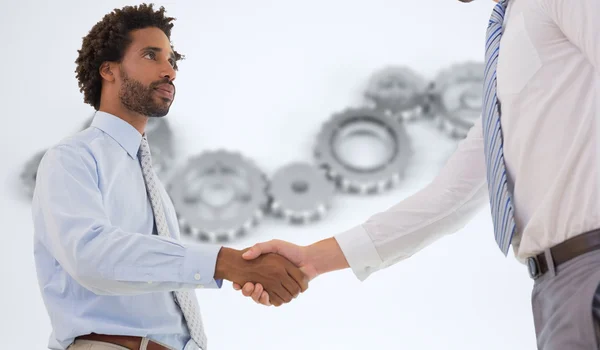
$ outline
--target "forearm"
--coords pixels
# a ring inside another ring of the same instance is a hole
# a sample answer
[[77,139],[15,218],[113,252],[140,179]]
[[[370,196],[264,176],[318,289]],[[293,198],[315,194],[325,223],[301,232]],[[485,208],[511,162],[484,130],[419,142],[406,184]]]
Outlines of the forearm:
[[239,251],[231,248],[223,247],[219,252],[216,261],[214,278],[223,280],[223,279],[231,281],[236,270],[239,270],[240,263],[243,263],[241,256],[242,253]]
[[220,282],[213,278],[216,259],[220,247],[212,245],[185,245],[177,240],[145,234],[126,232],[113,227],[104,226],[96,227],[87,231],[72,226],[51,235],[50,248],[61,265],[78,283],[97,294],[110,295],[127,295],[183,289],[220,287]]
[[[369,224],[373,224],[378,220],[386,220],[385,214],[390,220],[395,220],[393,211],[378,213],[379,217],[371,217],[367,224],[360,225],[339,235],[322,240],[305,247],[306,261],[308,266],[314,266],[317,275],[351,267],[349,261],[353,262],[353,270],[359,279],[364,280],[371,273],[408,257],[437,239],[443,235],[456,230],[463,226],[481,206],[486,190],[483,185],[473,190],[473,194],[467,195],[464,203],[458,203],[459,208],[451,210],[449,214],[425,224],[418,230],[403,232],[389,227],[387,231],[369,232],[364,228]],[[380,239],[375,245],[373,238],[375,234],[385,235],[387,239]],[[411,202],[403,203],[408,206]]]
[[306,253],[308,265],[314,266],[318,275],[338,270],[344,269],[350,267],[338,243],[335,238],[331,237],[314,243],[306,247]]
[[455,232],[464,226],[488,202],[485,162],[481,132],[479,121],[469,133],[468,137],[459,144],[458,148],[437,177],[426,187],[388,209],[370,216],[365,222],[335,236],[341,249],[353,271],[361,281],[374,272],[411,256],[443,236]]

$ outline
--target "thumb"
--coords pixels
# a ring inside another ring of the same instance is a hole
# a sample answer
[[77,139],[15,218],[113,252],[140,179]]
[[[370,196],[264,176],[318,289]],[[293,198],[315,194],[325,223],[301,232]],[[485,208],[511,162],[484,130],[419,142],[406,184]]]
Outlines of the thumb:
[[277,248],[273,241],[268,241],[270,242],[258,243],[256,244],[243,253],[242,257],[247,260],[251,260],[256,258],[263,254],[277,252]]

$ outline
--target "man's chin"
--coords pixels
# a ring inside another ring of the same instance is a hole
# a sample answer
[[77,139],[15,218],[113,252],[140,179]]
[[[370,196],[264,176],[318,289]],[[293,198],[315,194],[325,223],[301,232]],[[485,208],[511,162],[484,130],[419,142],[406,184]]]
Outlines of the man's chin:
[[167,99],[161,98],[159,102],[155,104],[154,108],[152,109],[150,117],[162,117],[168,114],[169,111],[172,103],[172,101]]
[[168,114],[169,110],[168,109],[166,110],[155,111],[151,114],[147,116],[149,117],[156,117],[158,118],[166,116]]

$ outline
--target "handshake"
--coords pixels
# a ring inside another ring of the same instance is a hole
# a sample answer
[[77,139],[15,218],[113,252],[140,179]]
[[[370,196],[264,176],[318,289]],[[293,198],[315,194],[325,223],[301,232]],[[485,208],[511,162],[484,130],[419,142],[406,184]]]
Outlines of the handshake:
[[219,253],[215,270],[215,279],[225,279],[233,282],[234,289],[242,291],[243,295],[250,297],[256,302],[268,306],[280,306],[291,301],[301,293],[307,290],[309,281],[324,273],[349,267],[347,262],[336,240],[332,237],[307,246],[300,246],[280,240],[273,240],[255,245],[241,251],[223,247]]

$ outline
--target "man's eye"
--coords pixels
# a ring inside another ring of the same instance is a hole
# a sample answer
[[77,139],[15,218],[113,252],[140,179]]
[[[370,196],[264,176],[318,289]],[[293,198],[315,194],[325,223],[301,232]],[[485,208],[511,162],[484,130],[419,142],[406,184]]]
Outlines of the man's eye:
[[149,52],[145,55],[143,56],[145,57],[149,57],[147,58],[154,59],[155,57],[155,53],[153,52]]

